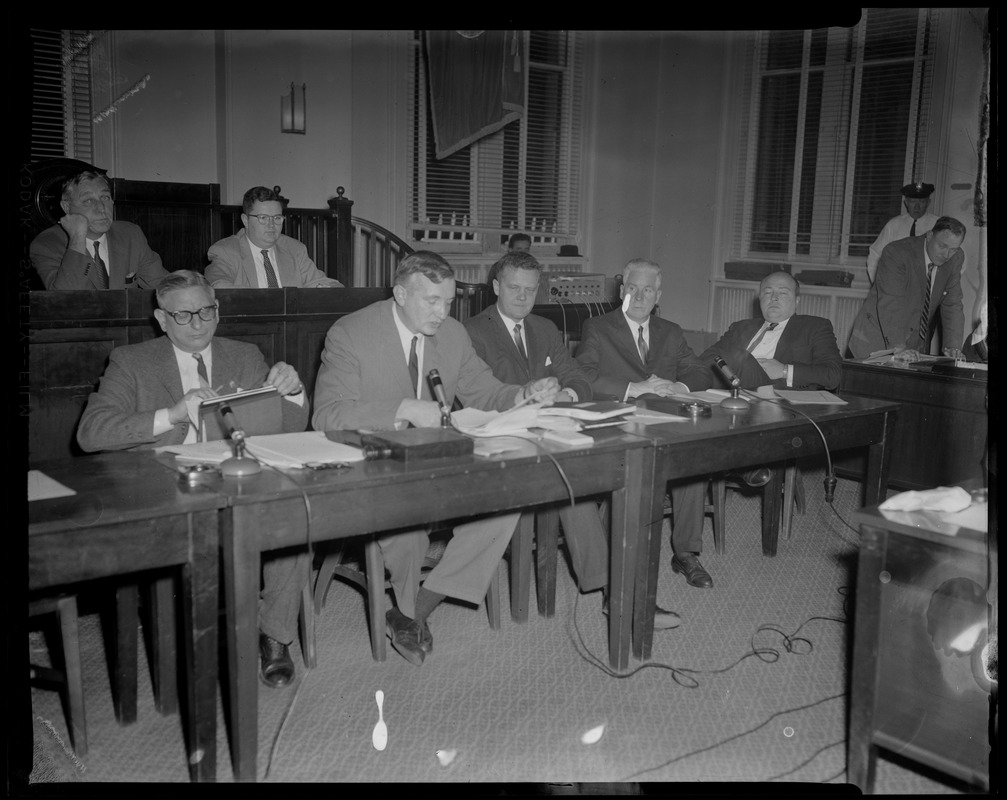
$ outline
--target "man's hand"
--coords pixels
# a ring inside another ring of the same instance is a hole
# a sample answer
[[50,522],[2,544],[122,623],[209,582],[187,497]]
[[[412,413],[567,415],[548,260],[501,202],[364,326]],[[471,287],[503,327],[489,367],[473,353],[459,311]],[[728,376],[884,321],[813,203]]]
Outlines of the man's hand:
[[943,355],[954,358],[955,360],[966,361],[963,351],[955,347],[946,347],[942,349]]
[[395,421],[410,422],[414,427],[427,428],[441,427],[441,410],[438,402],[409,398],[402,400],[395,416]]
[[525,385],[520,392],[516,393],[514,406],[533,396],[539,395],[535,401],[541,405],[550,405],[555,402],[560,390],[558,380],[554,377],[548,377],[533,381]]
[[171,424],[174,425],[189,420],[189,405],[195,401],[209,399],[218,396],[217,392],[208,387],[202,387],[188,391],[175,405],[168,409],[168,418]]
[[786,379],[787,375],[786,365],[775,359],[756,359],[771,380],[775,380]]
[[86,236],[89,226],[87,217],[81,214],[68,214],[59,219],[59,224],[65,231],[69,238],[69,249],[82,253],[87,254],[86,245]]
[[896,361],[906,363],[911,363],[919,361],[920,357],[920,353],[914,349],[902,347],[894,347],[893,360]]
[[634,398],[644,394],[655,394],[662,397],[666,397],[675,394],[687,394],[689,391],[688,387],[682,383],[659,378],[655,375],[651,375],[646,381],[636,382],[630,382],[627,398]]
[[270,370],[265,380],[265,385],[271,385],[276,388],[280,396],[284,396],[292,394],[297,394],[304,389],[299,377],[295,369],[291,366],[281,361],[277,361]]
[[569,403],[573,403],[577,402],[573,395],[568,390],[564,389],[558,393],[554,399],[554,402],[558,403],[560,402]]

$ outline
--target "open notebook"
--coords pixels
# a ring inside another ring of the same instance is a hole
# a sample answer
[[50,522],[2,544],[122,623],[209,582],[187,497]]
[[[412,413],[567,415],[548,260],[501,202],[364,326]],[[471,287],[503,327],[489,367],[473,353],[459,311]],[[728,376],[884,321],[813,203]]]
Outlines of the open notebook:
[[[306,432],[250,436],[245,440],[247,452],[264,464],[282,468],[301,468],[307,463],[355,462],[365,460],[364,452],[359,448],[327,439],[324,432],[310,431]],[[157,452],[174,453],[179,460],[192,463],[220,463],[233,455],[233,444],[226,440],[216,440],[208,442],[192,444],[169,445],[157,448]]]

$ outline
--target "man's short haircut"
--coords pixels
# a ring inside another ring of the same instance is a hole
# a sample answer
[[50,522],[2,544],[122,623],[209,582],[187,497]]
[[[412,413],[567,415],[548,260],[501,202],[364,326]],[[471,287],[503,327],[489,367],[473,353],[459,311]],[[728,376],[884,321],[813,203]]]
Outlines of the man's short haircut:
[[964,238],[966,234],[966,229],[964,224],[955,218],[948,216],[941,216],[934,224],[932,231],[935,234],[945,230],[949,231],[955,236]]
[[439,283],[447,279],[454,279],[454,273],[452,267],[440,254],[430,251],[416,251],[409,255],[400,262],[394,274],[393,285],[405,285],[413,275],[419,273],[434,283]]
[[800,283],[792,274],[784,270],[778,270],[767,275],[760,281],[759,292],[761,294],[764,284],[768,279],[777,275],[783,275],[790,279],[793,286],[795,297],[800,295]]
[[653,261],[642,258],[636,258],[629,261],[624,268],[622,274],[624,286],[628,280],[630,272],[637,270],[651,271],[655,273],[657,277],[657,286],[660,287],[661,281],[661,269],[660,265]]
[[111,187],[106,176],[97,172],[88,170],[80,173],[72,177],[65,182],[63,187],[61,199],[63,201],[69,202],[81,183],[88,181],[99,180],[103,182],[109,191],[111,191]]
[[506,268],[532,270],[541,272],[542,267],[538,260],[528,252],[516,251],[509,252],[502,257],[491,267],[490,272],[494,277],[498,277],[501,271]]
[[516,233],[511,235],[508,241],[508,249],[513,249],[518,241],[526,241],[531,246],[532,240],[529,234],[522,233]]
[[248,215],[256,202],[267,202],[274,201],[282,203],[282,198],[275,190],[262,186],[255,186],[250,189],[244,194],[242,204],[243,213]]
[[191,270],[178,270],[170,273],[161,280],[155,291],[158,306],[163,308],[163,298],[171,292],[192,288],[202,288],[207,290],[211,298],[215,301],[215,292],[212,286],[201,273]]

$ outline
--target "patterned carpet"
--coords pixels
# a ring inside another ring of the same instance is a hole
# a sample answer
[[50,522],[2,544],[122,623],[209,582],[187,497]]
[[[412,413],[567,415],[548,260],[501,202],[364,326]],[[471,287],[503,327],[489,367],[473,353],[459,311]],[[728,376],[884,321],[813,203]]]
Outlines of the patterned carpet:
[[[490,631],[484,609],[446,602],[430,618],[436,649],[421,668],[412,667],[392,650],[383,664],[371,660],[362,593],[337,581],[317,622],[319,668],[307,673],[295,646],[298,676],[293,688],[272,691],[260,688],[259,779],[270,782],[508,783],[518,793],[587,793],[615,785],[625,791],[663,783],[780,783],[845,784],[847,679],[850,627],[845,621],[858,537],[842,520],[860,503],[860,485],[840,479],[833,507],[822,500],[822,471],[805,470],[808,506],[774,559],[761,555],[758,498],[728,491],[725,556],[715,554],[709,520],[703,561],[716,582],[712,591],[692,588],[671,571],[666,527],[657,603],[682,615],[680,628],[655,633],[653,661],[617,675],[607,667],[600,593],[579,596],[564,563],[560,568],[556,617],[515,624],[506,614],[501,631]],[[79,782],[185,782],[188,778],[179,715],[161,716],[155,711],[145,657],[141,656],[138,721],[124,728],[115,723],[98,614],[84,613],[80,622],[90,752],[61,774]],[[961,794],[961,789],[904,764],[880,758],[875,791],[900,794]],[[65,722],[56,692],[33,689],[37,741],[55,732],[68,744]],[[379,753],[371,744],[376,690],[383,689],[389,746]],[[218,713],[218,781],[233,781],[222,711]],[[69,760],[69,744],[56,753]]]

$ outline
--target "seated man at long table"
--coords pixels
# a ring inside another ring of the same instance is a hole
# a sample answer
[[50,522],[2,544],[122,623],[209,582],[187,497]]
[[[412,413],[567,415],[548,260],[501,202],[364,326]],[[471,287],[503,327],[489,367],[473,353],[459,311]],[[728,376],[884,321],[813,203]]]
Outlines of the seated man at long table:
[[[339,319],[327,333],[315,389],[313,423],[315,430],[360,429],[381,430],[440,426],[442,412],[426,377],[433,368],[439,372],[449,407],[456,397],[463,403],[479,409],[502,411],[538,394],[542,403],[551,403],[559,389],[555,377],[531,381],[522,386],[505,384],[495,378],[486,364],[477,356],[462,324],[447,315],[456,293],[453,269],[436,253],[420,251],[405,257],[395,272],[392,299],[380,301]],[[429,541],[427,529],[381,537],[379,543],[398,606],[386,612],[386,632],[396,650],[409,662],[419,667],[432,651],[433,641],[427,618],[446,595],[477,605],[483,598],[519,520],[519,513],[490,516],[456,526],[440,561],[419,587],[421,569]]]
[[[696,356],[686,342],[681,328],[674,323],[651,314],[661,295],[661,268],[654,261],[634,258],[624,267],[620,298],[624,300],[624,307],[604,315],[590,318],[584,324],[576,357],[591,381],[595,396],[627,401],[646,394],[666,396],[711,388],[712,373]],[[702,551],[705,481],[690,480],[683,483],[674,483],[671,488],[673,519],[671,540],[674,553],[671,564],[674,572],[683,574],[689,585],[701,588],[713,587],[713,579],[697,557]]]
[[[572,358],[555,324],[546,318],[531,313],[534,306],[542,269],[536,257],[514,248],[491,266],[493,290],[497,297],[497,303],[464,322],[476,352],[490,367],[498,379],[513,383],[523,383],[540,378],[555,377],[562,388],[555,401],[578,402],[592,400],[593,393],[587,376],[576,360]],[[609,565],[608,544],[596,501],[586,500],[572,506],[565,504],[558,510],[580,591],[590,592],[607,586]],[[676,613],[658,609],[655,619],[655,629],[677,627],[680,621]]]
[[[167,276],[157,287],[154,316],[166,336],[114,348],[97,391],[89,396],[77,433],[77,440],[84,451],[121,450],[196,442],[200,421],[189,416],[196,401],[265,385],[274,386],[280,396],[271,419],[266,414],[262,429],[245,431],[260,434],[303,431],[308,423],[309,409],[297,371],[281,361],[268,368],[260,350],[253,344],[215,337],[219,307],[213,288],[200,273],[181,269]],[[296,634],[302,588],[309,579],[309,557],[306,552],[265,560],[259,611],[261,678],[268,687],[289,685],[294,675],[294,664],[288,649]],[[208,438],[220,438],[220,426],[206,425]]]
[[719,340],[700,355],[700,360],[707,364],[725,387],[729,388],[727,381],[714,367],[714,361],[719,355],[740,380],[742,388],[753,389],[769,384],[781,388],[834,390],[840,383],[842,360],[831,321],[822,317],[795,314],[801,298],[799,282],[786,271],[776,271],[762,279],[759,288],[759,303],[763,318],[742,320],[731,324],[728,330]]
[[86,170],[70,179],[64,185],[60,204],[64,214],[57,223],[39,233],[30,246],[31,262],[46,289],[79,289],[92,290],[134,288],[153,289],[167,273],[158,254],[152,251],[142,230],[134,223],[114,220],[114,208],[109,183],[103,174]]

